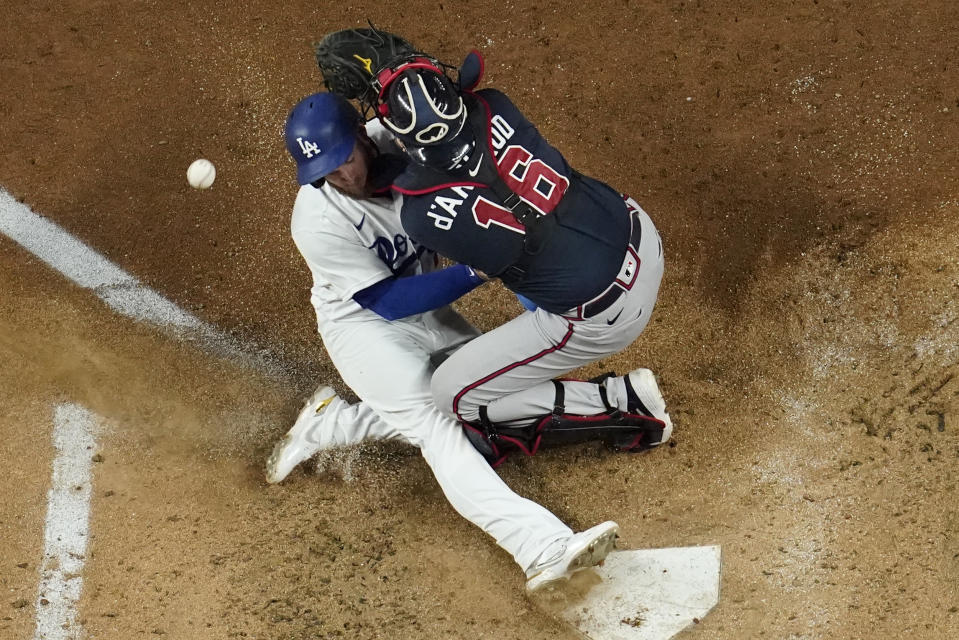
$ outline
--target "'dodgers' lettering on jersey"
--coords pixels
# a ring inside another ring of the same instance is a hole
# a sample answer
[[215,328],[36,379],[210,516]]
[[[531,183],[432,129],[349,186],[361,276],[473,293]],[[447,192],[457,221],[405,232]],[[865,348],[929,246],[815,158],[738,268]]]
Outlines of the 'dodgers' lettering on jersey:
[[406,274],[407,270],[428,251],[426,247],[418,244],[407,236],[398,232],[391,238],[387,236],[376,236],[372,243],[368,248],[374,251],[382,262],[387,265],[394,275],[399,276]]

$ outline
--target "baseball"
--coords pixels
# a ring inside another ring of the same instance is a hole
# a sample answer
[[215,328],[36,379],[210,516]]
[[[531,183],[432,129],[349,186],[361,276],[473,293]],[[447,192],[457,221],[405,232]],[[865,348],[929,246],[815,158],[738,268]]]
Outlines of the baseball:
[[187,171],[187,178],[189,183],[193,188],[200,189],[205,189],[210,187],[214,182],[216,175],[216,169],[211,161],[200,158],[191,163]]

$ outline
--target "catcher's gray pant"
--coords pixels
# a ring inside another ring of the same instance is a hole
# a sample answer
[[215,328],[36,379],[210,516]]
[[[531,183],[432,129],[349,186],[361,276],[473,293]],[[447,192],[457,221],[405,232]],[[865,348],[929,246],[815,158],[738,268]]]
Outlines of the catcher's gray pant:
[[[656,301],[664,267],[661,239],[649,216],[631,199],[626,199],[635,224],[641,224],[638,245],[627,253],[621,273],[630,275],[631,254],[638,257],[638,268],[629,288],[620,287],[621,293],[612,304],[590,317],[583,317],[587,305],[563,315],[538,310],[526,313],[473,340],[455,352],[436,370],[432,382],[433,395],[438,407],[449,415],[473,423],[480,420],[480,407],[487,406],[487,418],[494,423],[518,423],[549,414],[554,408],[555,388],[551,381],[576,368],[617,353],[632,343],[646,327]],[[595,415],[609,410],[602,400],[598,384],[566,381],[564,385],[566,414]],[[627,399],[623,377],[608,378],[604,385],[610,405],[625,410]]]
[[430,354],[474,338],[479,332],[453,310],[447,308],[390,323],[371,313],[367,321],[326,322],[320,331],[328,353],[344,380],[363,401],[353,405],[337,399],[317,418],[323,422],[321,449],[350,445],[371,439],[399,439],[418,447],[450,503],[458,513],[491,535],[502,548],[509,552],[525,572],[552,543],[572,535],[572,530],[545,508],[514,493],[468,441],[459,423],[438,411],[432,400],[430,388]]

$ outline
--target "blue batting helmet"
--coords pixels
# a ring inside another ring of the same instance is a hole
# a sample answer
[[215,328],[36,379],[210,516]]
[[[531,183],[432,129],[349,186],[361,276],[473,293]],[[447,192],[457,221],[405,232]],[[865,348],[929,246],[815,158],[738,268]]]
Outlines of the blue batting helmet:
[[286,122],[285,135],[287,149],[297,164],[297,180],[300,185],[310,184],[324,177],[335,170],[347,160],[353,151],[356,141],[357,126],[363,121],[360,114],[350,102],[342,97],[331,93],[316,93],[301,100],[291,111]]

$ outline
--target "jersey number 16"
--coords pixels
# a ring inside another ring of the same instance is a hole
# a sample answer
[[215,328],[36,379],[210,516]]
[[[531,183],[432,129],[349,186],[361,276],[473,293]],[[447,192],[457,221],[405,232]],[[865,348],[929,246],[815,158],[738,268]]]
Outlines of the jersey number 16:
[[[507,170],[500,173],[508,187],[542,215],[548,214],[555,208],[562,198],[569,185],[569,180],[538,159],[534,159],[531,153],[520,146],[510,145],[499,160],[500,167]],[[487,229],[492,223],[519,233],[525,233],[523,225],[517,221],[510,210],[480,196],[474,203],[472,211],[477,224]]]

